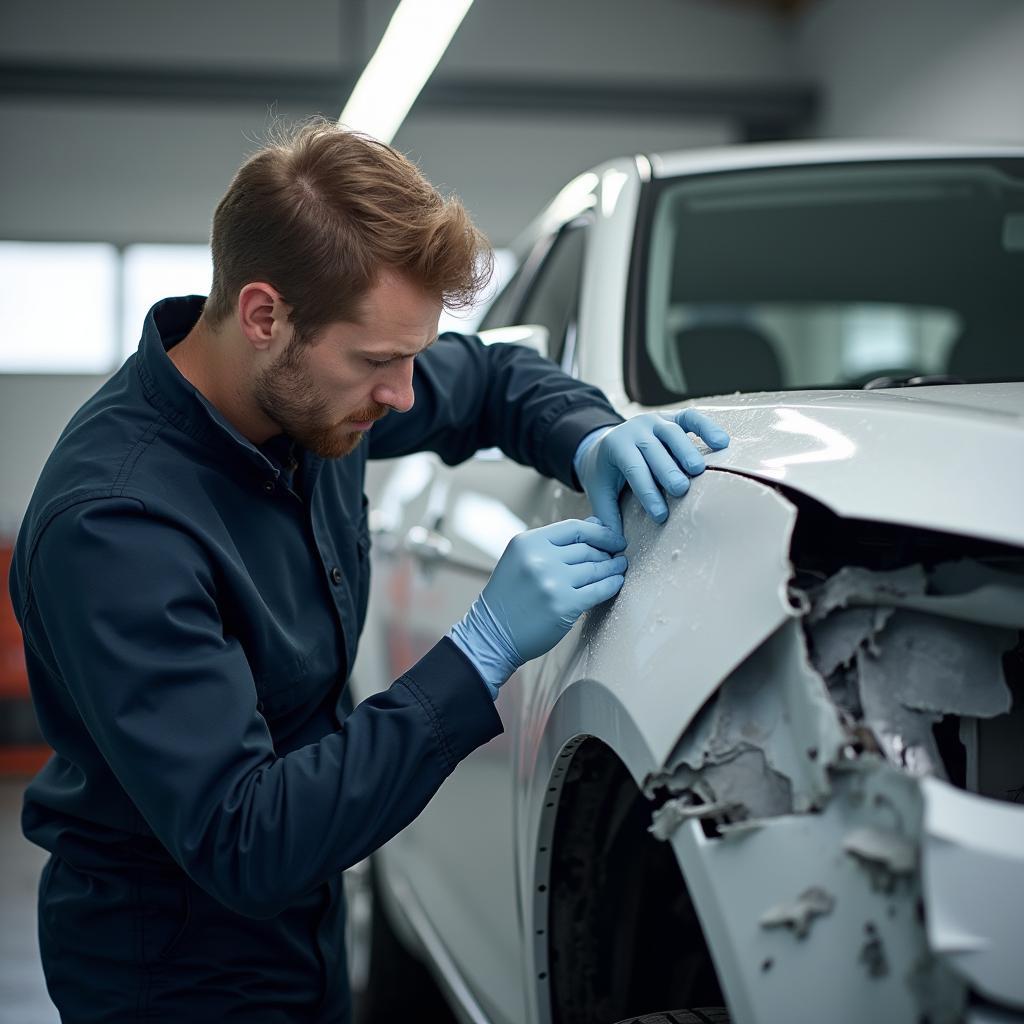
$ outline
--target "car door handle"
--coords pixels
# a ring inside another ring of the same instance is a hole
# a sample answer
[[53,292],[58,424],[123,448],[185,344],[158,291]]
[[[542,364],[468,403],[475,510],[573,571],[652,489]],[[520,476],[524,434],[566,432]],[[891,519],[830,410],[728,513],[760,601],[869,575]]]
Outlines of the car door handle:
[[405,538],[404,545],[406,550],[425,562],[433,562],[449,559],[452,549],[452,542],[437,531],[428,529],[419,524],[410,528]]

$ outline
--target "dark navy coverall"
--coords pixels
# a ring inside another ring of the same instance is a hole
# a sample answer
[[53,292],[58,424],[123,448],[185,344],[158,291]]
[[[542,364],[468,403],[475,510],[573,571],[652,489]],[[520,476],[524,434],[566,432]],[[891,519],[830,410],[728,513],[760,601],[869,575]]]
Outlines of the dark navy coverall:
[[299,449],[296,481],[278,460],[287,437],[257,447],[242,437],[180,374],[165,352],[196,324],[204,299],[195,296],[160,301],[146,319],[139,351],[73,416],[44,468],[17,540],[9,587],[24,636],[33,697],[42,732],[56,753],[27,788],[23,814],[25,836],[51,852],[40,883],[39,936],[47,985],[66,1022],[347,1021],[350,1016],[340,872],[383,844],[418,814],[459,761],[502,729],[483,679],[449,639],[441,641],[401,678],[343,718],[339,703],[363,624],[369,582],[364,460],[431,449],[452,465],[491,445],[572,487],[575,446],[591,429],[620,421],[599,391],[570,378],[527,349],[449,333],[416,360],[413,410],[384,417],[350,456],[326,461]]

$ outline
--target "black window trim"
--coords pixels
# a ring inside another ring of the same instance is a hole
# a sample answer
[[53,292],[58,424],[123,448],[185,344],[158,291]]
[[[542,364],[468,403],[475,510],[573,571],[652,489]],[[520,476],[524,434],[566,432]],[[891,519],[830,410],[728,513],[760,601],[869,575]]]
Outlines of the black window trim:
[[[516,275],[519,279],[513,279],[507,287],[516,289],[517,293],[512,300],[512,312],[508,324],[488,325],[490,309],[477,330],[486,330],[492,327],[519,326],[523,324],[522,316],[526,307],[531,299],[541,273],[557,243],[569,229],[588,228],[593,225],[594,219],[592,214],[586,212],[575,216],[560,224],[554,231],[544,234],[533,244]],[[500,294],[492,304],[492,310],[500,298]]]

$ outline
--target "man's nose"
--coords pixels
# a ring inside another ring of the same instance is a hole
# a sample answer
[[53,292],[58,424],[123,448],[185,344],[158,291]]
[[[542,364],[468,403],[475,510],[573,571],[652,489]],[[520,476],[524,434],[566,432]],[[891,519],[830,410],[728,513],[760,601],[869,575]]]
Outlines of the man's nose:
[[403,360],[389,373],[388,377],[373,390],[373,399],[380,404],[388,406],[398,412],[405,412],[411,409],[414,403],[414,394],[412,385],[413,373],[413,360]]

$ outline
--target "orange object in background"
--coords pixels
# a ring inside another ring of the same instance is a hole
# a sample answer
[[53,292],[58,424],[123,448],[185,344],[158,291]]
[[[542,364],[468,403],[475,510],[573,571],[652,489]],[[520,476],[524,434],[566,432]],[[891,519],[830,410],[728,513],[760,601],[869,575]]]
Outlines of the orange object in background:
[[0,699],[15,697],[29,698],[28,682],[22,642],[22,635],[11,604],[7,584],[13,552],[12,547],[8,542],[0,546],[0,638]]
[[0,656],[0,777],[13,775],[22,776],[35,774],[51,753],[42,741],[32,708],[21,632],[10,601],[7,583],[12,556],[12,544],[6,543],[0,545]]

